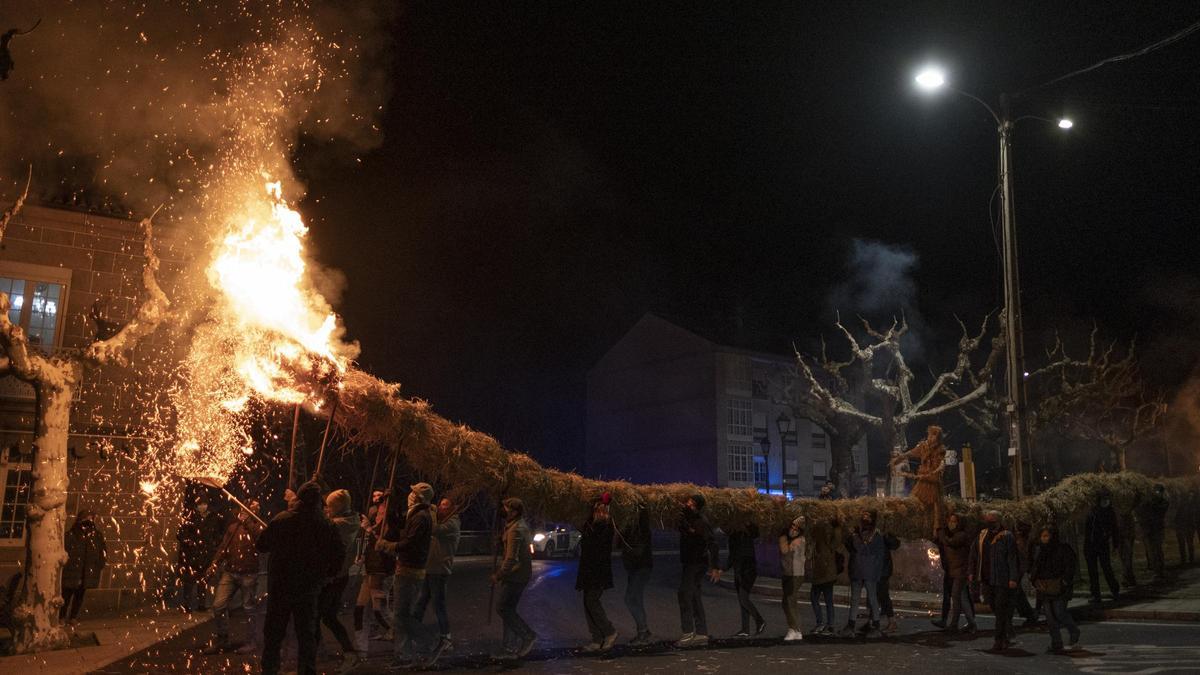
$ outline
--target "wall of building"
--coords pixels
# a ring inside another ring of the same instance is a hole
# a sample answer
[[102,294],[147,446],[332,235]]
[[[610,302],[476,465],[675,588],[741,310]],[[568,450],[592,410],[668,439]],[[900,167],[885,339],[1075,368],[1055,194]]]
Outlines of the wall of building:
[[585,473],[598,478],[625,479],[638,483],[689,482],[714,486],[718,482],[715,395],[714,355],[711,344],[693,334],[648,314],[589,372],[587,379],[587,446],[585,456]]
[[[140,490],[142,460],[149,447],[143,431],[149,418],[167,412],[166,383],[180,352],[169,330],[163,330],[134,353],[130,367],[109,367],[87,371],[72,411],[69,464],[68,526],[80,507],[96,509],[98,524],[107,541],[109,556],[99,589],[89,593],[86,607],[93,611],[135,604],[162,586],[161,581],[174,555],[174,533],[177,526],[177,505],[155,504]],[[69,351],[83,349],[96,337],[96,324],[88,317],[97,299],[106,299],[106,315],[120,324],[132,317],[142,299],[143,241],[136,222],[29,204],[10,225],[0,244],[0,277],[55,278],[66,285],[57,323],[56,348]],[[10,377],[0,380],[0,473],[15,482],[18,471],[28,466],[32,451],[33,395],[29,387]],[[170,297],[177,296],[190,249],[184,232],[159,225],[155,229],[156,249],[163,262],[159,280]],[[23,541],[11,537],[0,540],[0,579],[6,579],[21,568],[24,558]],[[10,508],[5,518],[17,516]],[[15,484],[5,489],[15,493]]]

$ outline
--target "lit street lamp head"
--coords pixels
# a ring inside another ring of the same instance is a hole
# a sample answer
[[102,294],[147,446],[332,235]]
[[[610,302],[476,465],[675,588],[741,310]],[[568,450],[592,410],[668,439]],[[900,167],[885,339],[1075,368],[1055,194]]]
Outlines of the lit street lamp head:
[[926,67],[916,75],[915,80],[918,87],[927,91],[932,91],[942,87],[945,83],[945,74],[941,69],[934,67]]
[[1058,127],[1065,130],[1073,128],[1073,120],[1066,118],[1060,118],[1057,123]]

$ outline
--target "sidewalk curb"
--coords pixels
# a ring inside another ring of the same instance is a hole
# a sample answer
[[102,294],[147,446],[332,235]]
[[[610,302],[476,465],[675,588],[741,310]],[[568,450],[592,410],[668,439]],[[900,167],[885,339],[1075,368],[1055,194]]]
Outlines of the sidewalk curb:
[[[1098,607],[1085,604],[1070,607],[1071,614],[1077,618],[1092,620],[1165,621],[1200,622],[1200,602],[1196,611],[1162,610],[1145,609],[1141,610],[1117,607]],[[892,596],[892,605],[899,609],[926,611],[932,614],[941,610],[941,598],[932,594],[928,601]],[[782,598],[782,588],[777,585],[768,585],[756,583],[752,591],[755,595],[778,598]],[[835,586],[834,603],[849,604],[850,595],[844,586]],[[723,576],[717,585],[731,590],[735,587],[733,581]],[[990,608],[985,605],[976,604],[976,614],[990,615]]]

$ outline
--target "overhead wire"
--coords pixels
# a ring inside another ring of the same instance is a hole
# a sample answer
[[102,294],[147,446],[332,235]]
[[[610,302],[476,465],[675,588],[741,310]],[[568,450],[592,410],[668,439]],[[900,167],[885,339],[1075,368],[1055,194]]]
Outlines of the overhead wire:
[[1020,96],[1089,72],[1110,64],[1124,61],[1139,57],[1177,42],[1200,30],[1200,20],[1166,37],[1151,44],[1131,52],[1121,54],[1104,59],[1089,66],[1071,72],[1020,92],[1014,96]]

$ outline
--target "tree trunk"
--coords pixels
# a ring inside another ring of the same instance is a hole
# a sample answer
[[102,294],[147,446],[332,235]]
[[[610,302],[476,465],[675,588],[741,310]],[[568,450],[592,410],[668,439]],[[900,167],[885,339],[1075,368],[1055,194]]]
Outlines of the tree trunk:
[[47,363],[37,387],[39,393],[30,497],[27,514],[28,542],[31,562],[18,606],[13,610],[16,629],[15,647],[18,654],[65,647],[70,638],[59,623],[59,609],[62,605],[61,588],[61,572],[67,558],[64,548],[65,510],[68,482],[67,460],[70,413],[74,389],[78,381],[79,365],[68,362],[52,361]]
[[[901,497],[906,496],[906,479],[898,472],[905,467],[902,465],[892,466],[889,462],[889,479],[888,496]],[[896,457],[907,452],[908,448],[906,434],[906,426],[893,425],[890,445],[891,449],[890,461],[894,461]]]
[[1116,456],[1116,460],[1120,471],[1123,472],[1127,470],[1127,454],[1125,446],[1117,446],[1112,449]]

